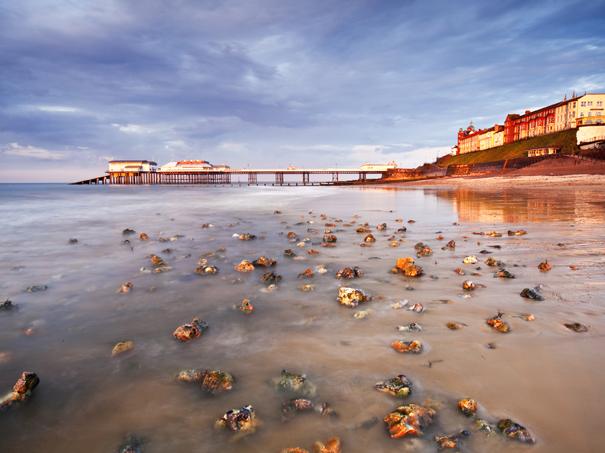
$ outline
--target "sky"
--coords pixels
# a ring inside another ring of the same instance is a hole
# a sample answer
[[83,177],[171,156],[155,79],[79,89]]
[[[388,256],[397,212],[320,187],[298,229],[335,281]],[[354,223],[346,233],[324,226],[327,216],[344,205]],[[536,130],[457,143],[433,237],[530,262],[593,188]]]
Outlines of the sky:
[[503,122],[505,115],[551,104],[574,92],[605,92],[605,0],[577,1],[536,1],[296,0],[142,0],[0,0],[0,182],[70,181],[102,175],[110,159],[150,159],[162,164],[173,160],[202,159],[235,167],[328,166],[351,167],[367,162],[382,163],[394,160],[402,167],[412,167],[446,154],[455,143],[457,130],[472,121],[481,128]]

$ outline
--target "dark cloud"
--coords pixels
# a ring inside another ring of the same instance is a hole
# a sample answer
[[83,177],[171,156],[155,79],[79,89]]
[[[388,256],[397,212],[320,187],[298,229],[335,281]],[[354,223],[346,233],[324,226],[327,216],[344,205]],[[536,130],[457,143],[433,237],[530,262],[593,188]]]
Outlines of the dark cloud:
[[187,1],[138,1],[0,0],[0,149],[13,151],[0,153],[4,176],[30,165],[48,165],[49,172],[60,172],[60,160],[35,157],[60,155],[93,173],[102,170],[105,156],[151,158],[161,161],[196,157],[233,164],[305,164],[309,155],[315,164],[342,162],[348,156],[356,160],[420,156],[423,149],[431,160],[438,149],[445,150],[453,143],[456,129],[472,119],[481,126],[501,121],[506,113],[551,103],[574,90],[605,91],[605,2],[519,1],[486,2],[341,0],[337,2],[265,0]]

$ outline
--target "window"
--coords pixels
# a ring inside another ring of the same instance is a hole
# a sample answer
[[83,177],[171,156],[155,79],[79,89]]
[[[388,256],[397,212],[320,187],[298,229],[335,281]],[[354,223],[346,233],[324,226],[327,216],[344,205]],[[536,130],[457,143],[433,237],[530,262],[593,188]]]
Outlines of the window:
[[586,105],[586,101],[582,101],[580,105],[581,107],[585,107]]
[[596,105],[600,107],[601,105],[602,107],[602,101],[598,101],[597,100]]
[[588,101],[587,104],[587,106],[592,106],[592,101]]

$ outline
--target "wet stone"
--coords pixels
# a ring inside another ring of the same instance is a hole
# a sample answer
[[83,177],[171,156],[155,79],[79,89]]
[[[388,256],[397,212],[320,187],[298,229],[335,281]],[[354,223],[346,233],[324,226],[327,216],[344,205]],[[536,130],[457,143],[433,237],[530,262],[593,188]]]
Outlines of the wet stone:
[[417,243],[414,247],[415,248],[417,257],[424,257],[432,255],[433,252],[431,248],[427,245],[421,242]]
[[311,398],[315,397],[316,391],[315,385],[307,379],[306,375],[302,374],[293,373],[283,369],[279,377],[273,379],[274,386],[277,391],[295,396],[307,398]]
[[241,262],[234,266],[234,270],[245,273],[247,272],[251,272],[254,270],[254,266],[250,261],[246,260],[242,260]]
[[527,299],[538,301],[543,301],[544,299],[543,295],[541,294],[540,289],[539,287],[536,287],[532,288],[525,288],[520,292],[520,296]]
[[460,448],[461,440],[469,436],[470,436],[470,432],[466,430],[462,430],[456,433],[448,435],[439,435],[435,436],[435,440],[438,446],[439,450],[452,449],[458,450]]
[[502,269],[495,273],[494,274],[494,278],[510,279],[514,279],[515,277],[515,275],[505,269]]
[[149,239],[149,237],[147,233],[141,232],[139,235],[139,239],[142,241],[148,241]]
[[323,238],[323,242],[326,243],[336,243],[337,241],[337,237],[333,234],[324,234]]
[[125,341],[118,342],[113,348],[111,354],[113,358],[114,357],[125,353],[133,350],[135,345],[133,341],[129,340]]
[[532,444],[535,443],[535,440],[529,431],[523,426],[515,422],[510,419],[501,419],[497,424],[497,429],[509,439],[520,441],[519,442]]
[[122,284],[118,290],[118,293],[128,293],[132,290],[134,286],[132,282],[126,282]]
[[254,310],[254,307],[250,300],[246,298],[244,298],[240,304],[238,308],[239,308],[239,310],[245,314],[252,314]]
[[199,385],[202,391],[209,394],[214,394],[226,392],[232,390],[235,379],[230,373],[219,370],[197,369],[181,370],[177,376],[177,380],[188,383],[193,383]]
[[273,273],[275,272],[270,271],[270,272],[263,273],[261,276],[261,281],[266,284],[276,284],[281,281],[282,277],[283,276]]
[[391,343],[391,348],[400,353],[409,353],[418,354],[422,352],[423,348],[422,343],[418,340],[407,341],[401,340],[396,340]]
[[402,438],[410,436],[423,436],[423,430],[433,423],[433,418],[436,414],[436,410],[415,404],[409,404],[397,408],[385,416],[384,420],[391,438]]
[[130,228],[127,228],[122,231],[122,235],[127,236],[131,235],[136,234],[136,231]]
[[180,326],[173,332],[173,336],[178,340],[182,342],[186,342],[195,338],[200,337],[203,333],[207,331],[208,325],[205,321],[194,318],[191,323],[184,324]]
[[234,432],[239,432],[249,434],[255,432],[258,425],[258,421],[254,409],[250,404],[239,409],[232,409],[228,411],[220,418],[215,423],[215,427],[218,429],[225,429]]
[[35,372],[23,371],[14,385],[11,392],[1,397],[0,398],[0,410],[8,408],[16,403],[27,401],[31,396],[33,391],[38,385],[40,381]]
[[368,301],[368,296],[360,289],[344,287],[340,287],[338,291],[338,295],[337,299],[340,304],[350,308],[357,307],[361,303]]
[[471,291],[475,290],[477,286],[474,282],[469,280],[465,280],[462,285],[462,288],[466,291]]
[[471,256],[466,256],[463,260],[463,264],[476,264],[478,261],[476,256],[470,255]]
[[142,442],[137,438],[133,436],[129,436],[118,448],[118,453],[142,453]]
[[0,303],[0,312],[7,311],[12,311],[16,309],[17,307],[17,305],[15,304],[10,300],[7,299]]
[[48,288],[48,286],[46,285],[33,285],[26,288],[26,292],[30,293],[34,293],[46,291]]
[[409,256],[404,258],[399,258],[396,263],[395,268],[393,268],[393,273],[399,273],[399,272],[408,277],[420,277],[423,273],[422,267],[415,265],[415,260]]
[[468,398],[464,398],[457,401],[457,406],[461,413],[469,417],[475,414],[478,408],[478,404],[474,399]]
[[73,245],[78,243],[79,242],[77,238],[71,238],[68,240],[68,244]]
[[264,256],[260,256],[260,257],[253,261],[253,265],[259,267],[272,267],[276,265],[277,261],[273,259]]
[[505,321],[501,319],[503,314],[499,313],[493,317],[486,320],[486,323],[495,330],[501,333],[507,333],[511,331],[509,324],[505,322]]
[[314,273],[312,269],[311,268],[307,268],[302,272],[298,274],[298,278],[312,278],[314,277]]
[[367,234],[364,238],[363,241],[366,245],[367,244],[376,242],[376,238],[370,233],[371,234]]
[[284,251],[284,256],[291,258],[296,257],[296,253],[291,249],[287,249],[285,250]]
[[455,250],[456,246],[456,242],[454,240],[450,240],[450,242],[449,240],[443,248],[442,246],[442,250]]
[[527,232],[528,231],[520,229],[522,230],[508,230],[507,234],[509,235],[507,236],[522,236],[527,234]]
[[400,332],[418,332],[422,331],[422,328],[420,324],[413,322],[406,325],[401,325],[396,327],[396,330]]
[[545,260],[538,265],[538,269],[543,273],[548,272],[552,269],[552,266]]
[[393,396],[399,398],[404,398],[408,396],[412,393],[412,383],[405,375],[401,374],[387,380],[379,382],[375,384],[374,388],[379,391]]
[[564,323],[564,326],[570,330],[571,330],[577,333],[583,333],[588,331],[588,327],[578,322],[575,322],[571,323]]
[[342,269],[339,270],[336,274],[336,278],[339,279],[353,279],[361,277],[363,274],[360,268],[356,266],[352,268],[350,267],[346,267]]

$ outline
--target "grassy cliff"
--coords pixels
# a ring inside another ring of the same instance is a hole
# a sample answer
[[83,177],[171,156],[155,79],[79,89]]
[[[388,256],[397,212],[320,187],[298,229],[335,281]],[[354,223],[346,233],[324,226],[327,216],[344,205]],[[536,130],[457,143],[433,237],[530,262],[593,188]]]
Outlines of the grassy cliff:
[[562,154],[570,154],[580,152],[576,144],[576,129],[571,129],[542,136],[527,139],[482,151],[473,152],[456,156],[445,156],[439,159],[436,163],[443,168],[449,165],[473,164],[497,161],[527,156],[527,150],[532,148],[553,147],[560,147]]

